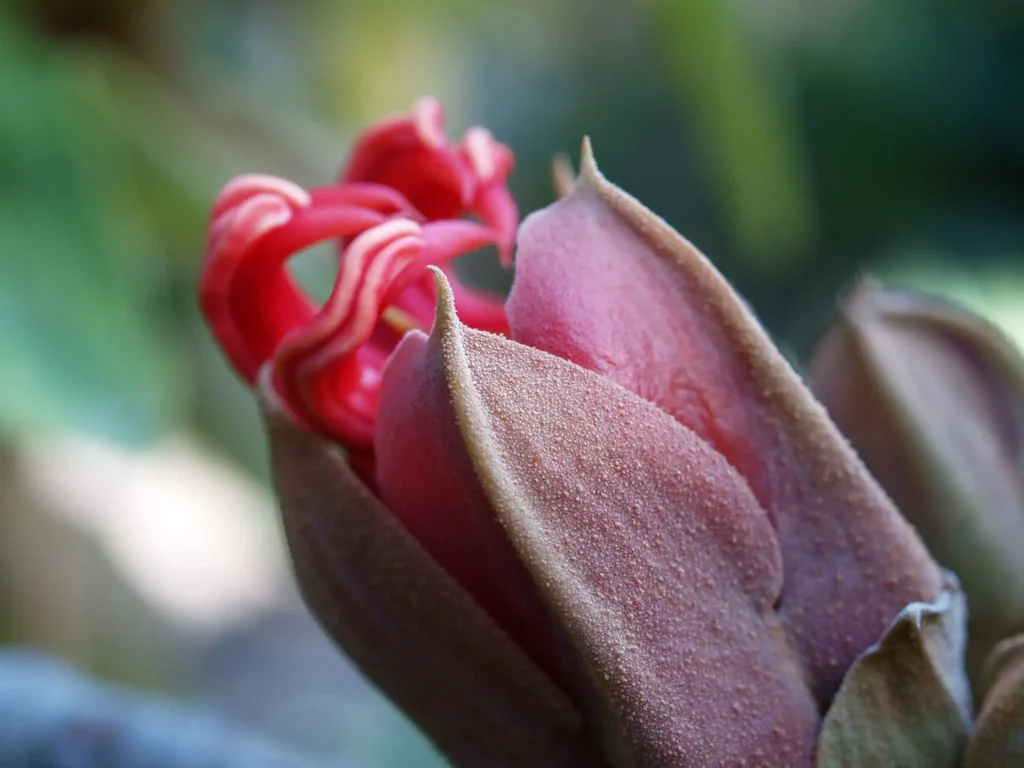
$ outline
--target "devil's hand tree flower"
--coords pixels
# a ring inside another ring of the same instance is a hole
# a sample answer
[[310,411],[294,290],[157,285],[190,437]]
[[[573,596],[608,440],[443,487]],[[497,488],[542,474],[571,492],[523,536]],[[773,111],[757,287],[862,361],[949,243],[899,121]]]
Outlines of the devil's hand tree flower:
[[[957,662],[962,601],[931,558],[730,287],[694,247],[599,174],[588,147],[571,194],[527,219],[518,231],[517,277],[507,304],[460,286],[446,266],[457,255],[492,242],[507,260],[517,217],[505,184],[512,155],[482,129],[471,129],[457,146],[443,138],[437,104],[425,100],[411,116],[387,120],[364,135],[339,183],[309,192],[275,178],[245,177],[228,185],[215,205],[202,287],[205,315],[239,373],[264,393],[276,485],[295,568],[309,604],[348,654],[413,717],[455,764],[470,766],[810,766],[818,749],[843,765],[886,764],[864,747],[874,720],[912,761],[934,742],[910,737],[924,701],[948,756],[962,748],[965,712]],[[317,308],[288,276],[284,261],[313,242],[334,238],[342,242],[337,282],[326,304]],[[893,684],[892,670],[914,670],[914,684]]]

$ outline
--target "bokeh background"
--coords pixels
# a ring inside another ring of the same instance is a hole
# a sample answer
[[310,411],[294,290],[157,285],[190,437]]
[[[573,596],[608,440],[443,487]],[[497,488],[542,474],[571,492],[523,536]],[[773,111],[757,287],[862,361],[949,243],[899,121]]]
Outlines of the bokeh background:
[[[276,173],[310,185],[331,180],[359,128],[430,93],[446,102],[452,136],[479,122],[515,149],[519,163],[510,184],[525,212],[550,203],[549,162],[555,152],[577,153],[581,136],[590,134],[603,171],[697,243],[741,289],[786,352],[797,364],[828,321],[845,286],[862,272],[960,297],[1024,342],[1024,6],[1015,0],[494,0],[7,0],[0,4],[0,644],[46,651],[97,677],[178,700],[334,764],[373,766],[442,765],[421,737],[332,650],[295,596],[267,488],[262,438],[251,397],[231,375],[201,324],[194,297],[208,207],[220,184],[244,170]],[[483,256],[469,263],[470,278],[501,287],[509,283]],[[0,666],[0,708],[17,687],[8,664]],[[329,278],[315,257],[302,267],[307,281]]]

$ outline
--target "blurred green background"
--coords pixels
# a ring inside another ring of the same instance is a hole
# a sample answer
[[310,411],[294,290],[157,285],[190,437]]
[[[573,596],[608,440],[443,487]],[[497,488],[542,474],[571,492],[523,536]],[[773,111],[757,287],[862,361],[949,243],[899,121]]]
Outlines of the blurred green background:
[[[445,101],[452,137],[474,122],[489,126],[518,156],[511,186],[525,212],[550,203],[549,160],[557,152],[576,154],[582,135],[590,134],[603,171],[689,237],[734,281],[790,356],[797,362],[826,323],[845,284],[862,271],[960,296],[1024,341],[1024,6],[1014,0],[631,0],[80,0],[5,0],[0,15],[0,643],[31,646],[65,658],[95,675],[192,701],[298,748],[354,765],[432,765],[437,761],[421,738],[331,650],[294,595],[266,489],[262,440],[249,394],[231,375],[200,321],[194,299],[208,206],[222,183],[244,170],[277,173],[309,185],[330,181],[358,129],[428,93]],[[507,285],[509,279],[477,264],[476,276]]]

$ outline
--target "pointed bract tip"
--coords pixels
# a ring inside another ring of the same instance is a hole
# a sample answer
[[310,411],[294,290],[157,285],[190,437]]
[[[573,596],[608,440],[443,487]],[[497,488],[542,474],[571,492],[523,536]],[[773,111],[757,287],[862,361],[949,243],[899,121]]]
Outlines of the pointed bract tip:
[[265,413],[280,416],[288,415],[288,409],[275,388],[274,383],[273,360],[269,360],[260,367],[255,383],[254,389],[261,407]]
[[435,329],[446,329],[458,321],[452,289],[444,272],[436,266],[428,266],[434,275],[436,290]]
[[594,188],[607,183],[600,171],[597,165],[589,136],[585,136],[582,142],[580,164],[580,171],[576,181],[575,189],[588,188]]
[[839,319],[847,326],[852,327],[857,325],[857,321],[874,312],[874,302],[880,288],[878,281],[872,276],[865,274],[859,274],[841,300],[839,311]]
[[550,171],[552,186],[558,198],[564,197],[570,194],[575,186],[576,181],[575,174],[570,158],[565,153],[558,153],[552,159]]

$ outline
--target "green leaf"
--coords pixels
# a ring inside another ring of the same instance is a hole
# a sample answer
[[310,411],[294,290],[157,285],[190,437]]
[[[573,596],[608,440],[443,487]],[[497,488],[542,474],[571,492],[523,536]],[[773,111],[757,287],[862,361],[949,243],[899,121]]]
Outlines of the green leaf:
[[82,86],[89,74],[12,23],[0,27],[0,188],[5,192],[0,211],[0,356],[5,374],[0,380],[0,436],[69,428],[98,432],[130,442],[150,437],[169,421],[179,390],[175,367],[151,294],[159,286],[161,249],[148,227],[121,144],[91,116],[82,99]]
[[648,0],[655,39],[666,69],[693,112],[708,155],[708,162],[740,249],[761,264],[778,265],[781,259],[798,257],[815,237],[809,174],[794,114],[769,60],[759,52],[745,34],[739,17],[732,5],[714,0]]
[[944,589],[933,603],[914,603],[906,607],[890,626],[879,642],[861,655],[848,672],[824,720],[818,746],[817,768],[895,766],[903,768],[940,768],[957,766],[971,729],[971,707],[969,686],[963,666],[966,637],[966,600],[951,574]]

